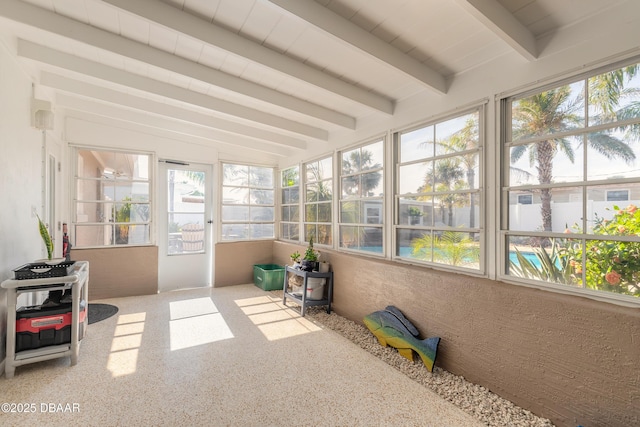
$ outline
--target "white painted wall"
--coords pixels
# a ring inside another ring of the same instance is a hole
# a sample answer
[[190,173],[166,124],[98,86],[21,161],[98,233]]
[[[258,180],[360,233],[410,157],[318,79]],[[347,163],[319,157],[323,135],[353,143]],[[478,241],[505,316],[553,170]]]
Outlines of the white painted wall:
[[[14,276],[12,270],[27,262],[46,256],[44,245],[39,234],[37,220],[32,214],[32,207],[42,216],[41,178],[42,164],[42,133],[30,126],[30,101],[32,93],[31,80],[18,65],[14,56],[0,43],[0,195],[3,207],[0,211],[0,282]],[[0,289],[0,368],[4,362],[6,327],[6,293]]]

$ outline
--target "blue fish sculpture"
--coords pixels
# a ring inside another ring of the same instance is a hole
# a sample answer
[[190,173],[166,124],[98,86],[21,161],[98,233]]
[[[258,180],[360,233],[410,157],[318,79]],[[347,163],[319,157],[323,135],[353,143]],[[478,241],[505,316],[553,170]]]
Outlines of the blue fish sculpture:
[[413,361],[413,350],[418,354],[429,371],[432,372],[437,354],[437,349],[440,341],[440,337],[433,337],[422,340],[418,338],[419,332],[411,322],[403,315],[401,311],[394,306],[388,306],[383,310],[374,312],[364,317],[363,321],[368,328],[383,346],[390,346],[396,348],[401,355],[412,361]]

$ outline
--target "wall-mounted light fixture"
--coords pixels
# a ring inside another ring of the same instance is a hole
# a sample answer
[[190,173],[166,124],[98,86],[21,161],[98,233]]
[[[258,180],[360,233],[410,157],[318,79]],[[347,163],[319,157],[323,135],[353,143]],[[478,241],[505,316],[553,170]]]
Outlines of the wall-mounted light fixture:
[[31,98],[31,125],[36,128],[42,130],[52,130],[54,127],[54,115],[51,107],[51,103],[47,101],[39,100],[35,98]]

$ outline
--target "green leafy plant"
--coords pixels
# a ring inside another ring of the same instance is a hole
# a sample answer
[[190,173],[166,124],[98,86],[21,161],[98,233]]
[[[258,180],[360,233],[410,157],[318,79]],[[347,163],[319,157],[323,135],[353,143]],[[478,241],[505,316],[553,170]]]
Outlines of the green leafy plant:
[[38,220],[39,226],[39,231],[45,245],[47,251],[47,255],[48,259],[52,259],[53,251],[53,242],[46,226],[43,222],[38,215],[36,215]]
[[309,244],[306,250],[304,255],[303,260],[314,262],[318,262],[319,253],[314,249],[313,244],[313,237],[310,237],[309,242]]
[[479,247],[467,233],[450,231],[442,231],[442,236],[433,236],[429,234],[422,236],[411,241],[412,250],[412,254],[414,258],[429,260],[436,262],[458,266],[477,263],[479,260]]
[[423,213],[419,208],[414,206],[410,206],[408,209],[408,215],[411,216],[421,216],[425,215]]
[[515,248],[516,260],[510,259],[509,273],[520,277],[561,284],[576,284],[576,280],[568,266],[569,260],[565,253],[565,249],[561,246],[551,239],[548,250],[541,245],[533,250],[537,262],[533,262],[531,259],[526,257],[522,252]]
[[300,261],[301,255],[298,251],[296,251],[290,255],[290,257],[293,263],[297,263]]
[[[581,244],[567,246],[566,251],[570,269],[579,283],[583,284],[583,268],[586,288],[601,290],[640,297],[640,241],[594,240],[585,241],[584,250]],[[611,236],[632,236],[636,237],[640,235],[640,210],[634,205],[630,205],[621,210],[618,206],[612,206],[616,212],[611,220],[596,217],[593,234]]]

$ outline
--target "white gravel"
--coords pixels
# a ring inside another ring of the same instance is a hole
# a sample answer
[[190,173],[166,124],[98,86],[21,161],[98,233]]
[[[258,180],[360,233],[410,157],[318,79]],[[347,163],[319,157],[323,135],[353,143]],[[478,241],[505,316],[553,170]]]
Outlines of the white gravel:
[[421,362],[412,362],[402,356],[393,348],[381,346],[373,335],[366,327],[335,314],[327,314],[324,308],[318,307],[311,307],[306,310],[307,316],[325,327],[335,331],[371,353],[422,385],[438,394],[489,426],[504,427],[504,426],[515,427],[520,426],[549,427],[554,425],[547,419],[541,418],[507,400],[502,398],[483,387],[469,382],[462,377],[453,374],[436,366],[431,374]]

